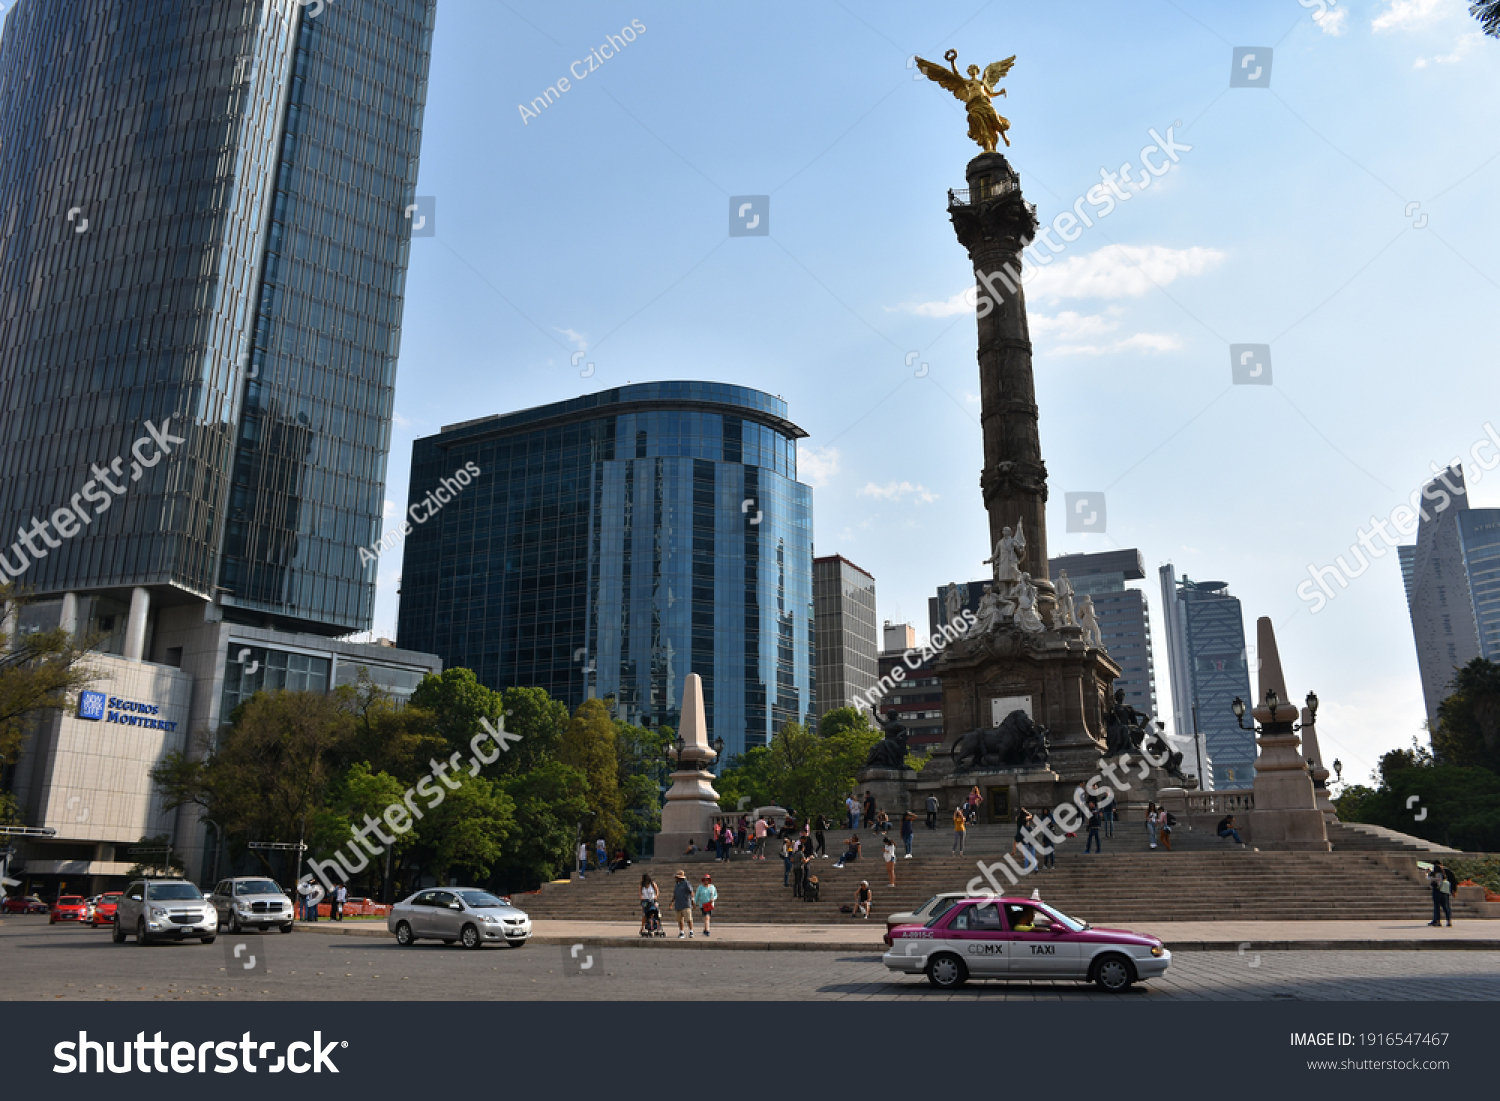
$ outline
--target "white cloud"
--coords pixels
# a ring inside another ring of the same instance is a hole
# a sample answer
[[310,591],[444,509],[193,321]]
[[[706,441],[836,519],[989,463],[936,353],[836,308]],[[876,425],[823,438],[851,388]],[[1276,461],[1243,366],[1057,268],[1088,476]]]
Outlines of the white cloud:
[[1446,0],[1390,0],[1390,6],[1372,21],[1372,28],[1377,31],[1400,28],[1416,27],[1431,21],[1439,12]]
[[799,480],[815,488],[826,485],[839,470],[840,454],[836,448],[830,447],[822,449],[803,445],[798,447],[797,454]]
[[395,516],[400,515],[402,509],[396,503],[386,498],[383,503],[383,518],[388,520]]
[[1182,339],[1175,334],[1139,332],[1122,338],[1095,343],[1077,343],[1096,339],[1118,331],[1124,309],[1115,305],[1098,314],[1081,314],[1075,311],[1063,311],[1052,317],[1039,314],[1029,317],[1032,334],[1058,341],[1048,352],[1053,355],[1103,355],[1127,351],[1159,352],[1176,350],[1182,347]]
[[393,412],[392,416],[393,422],[397,427],[404,429],[411,426],[412,421],[397,412]]
[[1346,30],[1347,9],[1340,9],[1336,10],[1327,10],[1313,14],[1312,18],[1319,28],[1326,34],[1333,36],[1342,36]]
[[971,286],[944,301],[935,301],[897,307],[887,307],[887,312],[896,309],[922,316],[942,318],[975,311],[977,296],[977,287]]
[[1028,296],[1056,299],[1086,297],[1112,298],[1138,297],[1159,286],[1166,286],[1182,276],[1195,276],[1216,268],[1227,256],[1218,249],[1199,247],[1176,249],[1158,245],[1140,246],[1112,244],[1085,255],[1070,258],[1039,269],[1026,286]]
[[1070,355],[1104,355],[1136,350],[1154,352],[1172,351],[1180,349],[1184,343],[1177,334],[1165,333],[1146,333],[1142,332],[1116,341],[1100,344],[1063,344],[1050,350],[1050,354],[1055,356]]
[[565,336],[566,339],[575,344],[578,351],[586,351],[588,346],[587,338],[583,335],[571,329],[555,329],[555,331]]
[[1040,314],[1029,315],[1028,321],[1031,332],[1035,335],[1051,337],[1060,341],[1069,341],[1093,337],[1116,330],[1119,326],[1119,319],[1123,312],[1123,307],[1109,307],[1103,314],[1081,314],[1075,311],[1063,311],[1051,317]]
[[916,503],[932,503],[938,496],[919,483],[915,484],[905,481],[897,483],[893,481],[881,487],[871,482],[857,492],[859,496],[868,496],[887,500],[898,501],[911,495]]
[[1461,36],[1455,42],[1455,48],[1449,54],[1417,58],[1414,64],[1415,68],[1425,68],[1430,64],[1447,65],[1457,63],[1477,45],[1481,42],[1484,36],[1482,32],[1475,31]]

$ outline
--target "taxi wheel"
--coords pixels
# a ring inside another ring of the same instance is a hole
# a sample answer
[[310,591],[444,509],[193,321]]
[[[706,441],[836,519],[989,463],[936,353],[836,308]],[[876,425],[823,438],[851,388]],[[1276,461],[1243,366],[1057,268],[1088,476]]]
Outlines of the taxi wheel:
[[397,926],[395,932],[397,943],[402,946],[409,946],[415,943],[416,939],[409,924],[404,921],[400,921]]
[[1118,955],[1106,955],[1096,962],[1094,970],[1094,980],[1099,987],[1107,992],[1116,993],[1126,990],[1135,980],[1134,970],[1128,959]]
[[946,953],[936,956],[929,961],[926,970],[929,981],[933,986],[946,990],[957,989],[966,982],[968,975],[967,968],[963,961],[956,956]]
[[461,936],[463,947],[467,949],[478,949],[482,947],[483,941],[478,929],[473,924],[467,924],[462,929]]

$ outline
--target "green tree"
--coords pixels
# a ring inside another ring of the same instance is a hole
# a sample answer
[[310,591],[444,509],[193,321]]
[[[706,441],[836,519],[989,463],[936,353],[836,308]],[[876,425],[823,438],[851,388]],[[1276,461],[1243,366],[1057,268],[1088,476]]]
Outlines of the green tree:
[[604,704],[596,698],[583,701],[563,733],[558,750],[557,760],[584,773],[587,784],[588,811],[592,816],[583,827],[594,837],[603,837],[611,850],[622,841],[624,836],[619,789],[619,764],[617,752],[615,724]]
[[573,859],[577,826],[589,809],[587,777],[580,770],[556,761],[548,761],[525,773],[502,778],[499,785],[514,802],[515,828],[494,875],[504,890],[531,890],[544,882],[566,875]]
[[[0,631],[0,653],[10,648],[0,659],[0,771],[17,760],[35,718],[48,710],[76,705],[77,694],[98,679],[86,660],[101,636],[70,635],[60,628],[11,639]],[[0,606],[8,616],[18,616],[30,597],[10,583],[0,584]]]
[[480,684],[472,669],[452,667],[439,674],[428,674],[413,692],[408,705],[417,707],[431,717],[432,732],[443,739],[449,750],[460,750],[467,756],[472,738],[482,730],[479,720],[484,719],[495,725],[503,714],[504,702],[501,695]]
[[482,776],[472,776],[465,770],[445,778],[445,797],[438,806],[424,810],[424,816],[414,829],[413,855],[424,870],[442,883],[458,872],[469,883],[485,882],[504,855],[506,842],[516,831],[515,802],[496,782]]
[[675,741],[675,733],[672,727],[644,728],[616,721],[617,783],[627,850],[635,853],[640,837],[656,834],[660,830],[662,793],[661,784],[666,772],[672,767],[665,751]]
[[1500,776],[1486,769],[1437,763],[1415,744],[1412,750],[1394,750],[1382,756],[1380,766],[1380,786],[1371,793],[1360,792],[1358,799],[1341,797],[1339,812],[1343,820],[1372,823],[1466,851],[1494,851],[1500,848]]
[[486,769],[486,774],[510,776],[527,773],[556,758],[564,732],[571,721],[566,704],[553,698],[542,688],[509,688],[500,693],[506,731],[519,736],[519,741],[508,741],[508,748],[498,761]]
[[1469,13],[1480,22],[1482,33],[1494,37],[1500,38],[1500,0],[1475,0],[1471,3]]
[[385,772],[409,784],[430,771],[430,760],[447,756],[446,741],[435,732],[435,721],[430,713],[411,705],[401,706],[390,692],[373,682],[366,668],[360,667],[355,685],[339,687],[336,691],[342,705],[353,717],[352,737],[341,755],[350,762],[365,762],[372,772]]
[[715,785],[720,797],[719,804],[721,810],[730,811],[774,804],[776,800],[772,784],[769,749],[763,746],[755,746],[729,760],[721,771]]
[[1433,751],[1441,761],[1451,764],[1485,768],[1500,774],[1500,665],[1477,656],[1458,671],[1449,686],[1454,690],[1438,706],[1438,724],[1432,735]]

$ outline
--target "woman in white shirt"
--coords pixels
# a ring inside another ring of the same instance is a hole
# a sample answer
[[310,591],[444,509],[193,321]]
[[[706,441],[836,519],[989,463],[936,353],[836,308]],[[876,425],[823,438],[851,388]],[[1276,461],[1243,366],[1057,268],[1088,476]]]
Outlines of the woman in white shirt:
[[647,924],[652,911],[657,905],[658,891],[657,887],[649,873],[643,874],[640,889],[640,898],[642,914],[640,934],[644,936],[648,935]]
[[1146,825],[1150,840],[1150,849],[1156,849],[1158,842],[1158,825],[1160,816],[1156,806],[1153,802],[1148,804],[1146,816]]

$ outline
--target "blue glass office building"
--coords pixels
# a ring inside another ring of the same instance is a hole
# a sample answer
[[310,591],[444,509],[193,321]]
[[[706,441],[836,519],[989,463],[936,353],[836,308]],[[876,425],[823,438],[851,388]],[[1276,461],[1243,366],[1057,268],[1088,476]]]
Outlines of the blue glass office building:
[[[612,697],[617,717],[636,723],[678,725],[685,674],[701,674],[711,736],[724,738],[727,758],[766,742],[788,721],[810,722],[814,716],[811,488],[796,481],[796,440],[803,437],[781,399],[747,388],[707,382],[664,382],[628,386],[510,414],[453,425],[414,444],[409,500],[416,522],[405,541],[398,645],[438,654],[446,664],[470,667],[488,687],[539,686],[574,708],[589,696]],[[481,472],[471,480],[456,477],[471,462]]]
[[[357,551],[378,537],[409,239],[405,207],[413,199],[435,0],[365,0],[305,7],[290,0],[19,0],[6,15],[0,51],[0,556],[6,574],[40,594],[89,593],[102,620],[134,610],[211,602],[232,620],[330,635],[369,628],[375,586]],[[146,422],[178,439],[162,459]],[[132,448],[143,438],[140,455],[159,459],[132,476]]]

